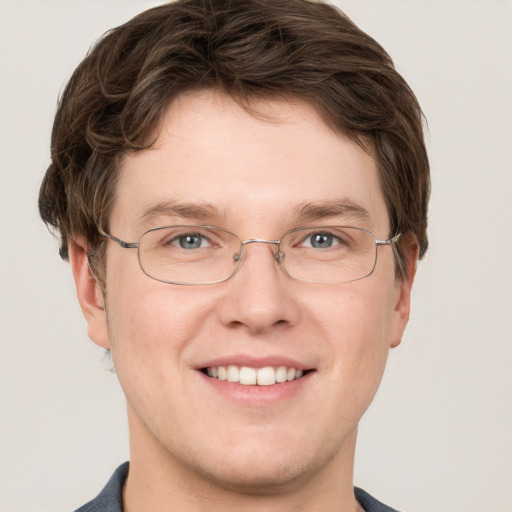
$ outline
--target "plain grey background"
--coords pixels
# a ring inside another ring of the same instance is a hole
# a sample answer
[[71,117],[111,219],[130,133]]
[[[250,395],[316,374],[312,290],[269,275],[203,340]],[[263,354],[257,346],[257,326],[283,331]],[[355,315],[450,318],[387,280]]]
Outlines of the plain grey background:
[[[404,512],[512,512],[512,337],[510,333],[512,282],[511,202],[512,192],[511,142],[512,138],[512,4],[510,0],[339,0],[335,3],[388,50],[400,70],[417,94],[429,121],[428,139],[433,179],[430,224],[431,248],[418,273],[409,328],[401,346],[392,352],[381,389],[361,424],[354,482]],[[58,93],[92,42],[104,31],[161,2],[140,0],[0,0],[0,281],[0,512],[61,512],[73,510],[99,492],[116,466],[128,457],[124,398],[101,350],[88,340],[84,321],[75,298],[70,268],[57,257],[57,244],[39,220],[36,205],[39,184],[49,162],[49,137]]]

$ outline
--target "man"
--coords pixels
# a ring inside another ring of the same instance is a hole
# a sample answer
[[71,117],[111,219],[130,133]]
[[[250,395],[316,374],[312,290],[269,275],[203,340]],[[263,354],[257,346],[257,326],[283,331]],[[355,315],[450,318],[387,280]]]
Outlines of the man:
[[100,495],[80,511],[342,511],[391,511],[352,483],[357,424],[375,394],[383,372],[389,348],[399,344],[408,320],[410,295],[417,261],[425,252],[429,174],[418,102],[382,48],[331,5],[300,0],[180,0],[147,11],[103,37],[77,69],[61,98],[52,136],[52,161],[41,187],[41,217],[60,232],[62,257],[70,260],[90,339],[109,351],[127,400],[131,462],[120,467]]

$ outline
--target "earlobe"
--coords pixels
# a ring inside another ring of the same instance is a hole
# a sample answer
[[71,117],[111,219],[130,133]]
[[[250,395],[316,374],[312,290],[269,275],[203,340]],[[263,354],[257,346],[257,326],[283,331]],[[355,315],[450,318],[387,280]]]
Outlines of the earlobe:
[[96,344],[106,349],[110,349],[110,345],[107,326],[107,321],[103,294],[100,286],[97,280],[92,273],[89,264],[87,256],[86,244],[81,241],[76,241],[69,246],[69,256],[78,297],[81,308],[88,325],[88,335]]
[[401,343],[402,337],[408,322],[410,313],[410,305],[411,291],[416,272],[419,250],[419,246],[417,242],[416,237],[412,237],[408,242],[403,251],[406,267],[406,277],[397,279],[395,287],[395,300],[393,314],[393,331],[390,346],[393,349]]

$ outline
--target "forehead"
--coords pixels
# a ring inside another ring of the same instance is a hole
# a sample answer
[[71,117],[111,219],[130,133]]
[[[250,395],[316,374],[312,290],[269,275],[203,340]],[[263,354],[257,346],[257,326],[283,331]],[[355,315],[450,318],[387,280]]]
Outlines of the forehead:
[[271,217],[294,227],[304,214],[310,219],[344,217],[363,223],[361,227],[385,229],[387,214],[374,158],[346,136],[334,132],[324,123],[313,106],[298,100],[262,100],[253,104],[250,113],[227,95],[215,91],[184,94],[170,104],[162,120],[158,137],[152,148],[124,157],[111,224],[124,233],[151,227],[175,220],[192,218],[206,222],[224,223],[241,222],[243,218],[255,225],[267,225]]

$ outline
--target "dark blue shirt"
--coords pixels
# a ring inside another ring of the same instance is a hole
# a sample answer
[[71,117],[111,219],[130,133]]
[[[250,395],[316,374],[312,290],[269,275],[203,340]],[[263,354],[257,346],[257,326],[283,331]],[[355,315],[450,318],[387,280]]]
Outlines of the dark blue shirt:
[[[122,491],[128,472],[129,464],[127,461],[117,469],[105,487],[96,498],[76,511],[77,512],[123,512],[122,505]],[[378,501],[367,493],[359,488],[355,488],[355,496],[358,501],[366,512],[398,512],[390,508]]]

